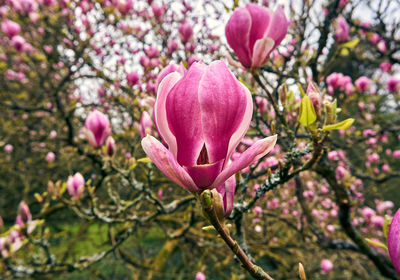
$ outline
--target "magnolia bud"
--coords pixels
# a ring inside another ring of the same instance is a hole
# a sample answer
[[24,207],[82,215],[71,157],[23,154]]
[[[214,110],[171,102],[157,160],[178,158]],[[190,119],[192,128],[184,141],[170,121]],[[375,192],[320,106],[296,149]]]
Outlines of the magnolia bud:
[[279,98],[281,102],[282,106],[286,107],[287,93],[287,86],[288,85],[284,84],[280,86],[278,90],[279,96]]
[[299,262],[299,275],[301,280],[306,280],[306,276],[304,268],[302,264],[302,263]]
[[21,201],[19,206],[17,219],[16,222],[17,224],[21,226],[31,221],[32,220],[32,216],[29,209],[28,205],[23,201]]
[[82,175],[78,172],[73,176],[69,176],[67,183],[67,190],[69,194],[73,197],[78,199],[81,197],[84,190],[85,181]]
[[2,217],[0,215],[0,234],[2,232],[4,224],[3,221]]
[[216,189],[214,189],[210,192],[212,193],[213,203],[214,209],[218,218],[220,222],[224,221],[225,217],[224,203],[221,194],[220,195]]
[[309,97],[314,107],[317,117],[317,118],[319,121],[321,117],[322,105],[322,101],[320,92],[317,85],[313,82],[310,82],[307,89],[307,93],[306,93]]
[[334,123],[336,118],[336,111],[335,113],[332,106],[333,104],[331,102],[327,101],[325,101],[324,104],[326,115],[325,121],[325,125],[329,125]]
[[107,139],[106,144],[107,154],[108,156],[112,156],[115,152],[115,142],[113,138],[114,137],[109,136]]

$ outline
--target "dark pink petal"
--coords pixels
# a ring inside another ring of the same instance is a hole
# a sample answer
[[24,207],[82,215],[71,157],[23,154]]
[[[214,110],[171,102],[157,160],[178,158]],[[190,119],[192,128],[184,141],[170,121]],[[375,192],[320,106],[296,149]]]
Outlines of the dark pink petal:
[[201,165],[191,166],[192,167],[184,166],[184,167],[195,183],[197,187],[201,189],[205,189],[210,188],[212,184],[221,171],[223,166],[224,161],[223,159],[219,161],[214,163]]
[[249,46],[249,42],[251,23],[251,18],[249,12],[244,8],[237,8],[234,12],[226,25],[225,29],[225,33],[229,46],[233,49],[242,65],[247,68],[251,67],[251,52]]
[[289,23],[288,22],[284,13],[283,8],[281,5],[276,11],[272,13],[272,16],[268,30],[265,35],[266,36],[271,38],[274,40],[275,44],[273,48],[276,48],[281,42],[284,38],[286,36]]
[[177,146],[175,137],[172,133],[169,127],[166,114],[166,100],[168,95],[170,91],[173,87],[182,77],[178,72],[174,72],[167,75],[161,82],[158,88],[157,97],[156,102],[154,108],[154,118],[156,127],[159,133],[162,138],[168,145],[169,149],[176,159],[177,153]]
[[389,229],[388,236],[388,249],[390,257],[395,268],[398,274],[400,275],[400,210],[399,208],[394,216]]
[[186,74],[175,85],[170,91],[167,97],[165,106],[168,124],[173,135],[175,136],[177,145],[177,160],[179,164],[187,166],[194,166],[204,143],[201,121],[201,114],[198,93],[199,85],[201,78],[205,72],[206,66],[199,63],[195,63],[190,68]]
[[223,198],[225,214],[225,217],[227,217],[231,214],[233,207],[234,200],[234,196],[236,184],[236,180],[234,175],[227,179],[225,183],[216,188]]
[[250,165],[255,161],[259,159],[266,154],[271,151],[275,144],[277,139],[277,135],[275,135],[257,141],[243,153],[234,161],[223,170],[213,183],[212,187],[217,187],[224,183],[227,179],[237,172]]
[[210,163],[225,159],[229,159],[230,154],[235,148],[240,140],[246,132],[250,124],[252,113],[252,102],[251,95],[248,91],[233,75],[229,70],[223,61],[215,61],[209,65],[200,83],[199,90],[199,99],[201,110],[201,120],[204,139]]
[[182,187],[190,191],[195,192],[199,190],[196,186],[192,179],[184,169],[177,162],[171,152],[164,147],[158,140],[148,134],[145,138],[143,138],[141,143],[144,151],[153,162],[163,173],[177,184]]
[[251,55],[252,56],[253,55],[253,51],[254,45],[256,41],[263,38],[267,29],[269,25],[271,16],[271,12],[267,9],[263,7],[256,4],[248,4],[247,3],[246,8],[250,14],[251,18],[251,26],[249,40],[249,47]]

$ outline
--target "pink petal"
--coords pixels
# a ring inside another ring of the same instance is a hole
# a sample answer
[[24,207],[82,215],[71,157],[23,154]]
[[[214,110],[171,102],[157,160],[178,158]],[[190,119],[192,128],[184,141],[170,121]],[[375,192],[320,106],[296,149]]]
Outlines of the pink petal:
[[250,165],[255,161],[259,159],[266,154],[271,151],[275,144],[277,140],[277,136],[275,135],[257,141],[243,153],[239,157],[223,170],[213,183],[212,187],[218,187],[223,183],[230,177],[237,172]]
[[190,191],[195,192],[199,190],[196,186],[192,179],[184,169],[178,163],[170,151],[165,148],[158,140],[148,134],[146,137],[141,140],[142,147],[145,152],[157,167],[169,178],[180,186]]
[[251,18],[249,12],[244,8],[237,8],[234,12],[226,25],[225,29],[225,33],[229,46],[233,49],[237,56],[239,60],[245,67],[249,68],[251,65],[251,52],[249,48],[249,42],[251,23]]
[[233,207],[235,190],[236,186],[236,180],[234,175],[230,177],[229,177],[225,183],[216,188],[218,192],[222,195],[223,199],[225,212],[225,216],[227,217],[231,214]]
[[273,48],[276,48],[281,42],[284,38],[286,36],[289,23],[288,22],[284,13],[283,8],[282,6],[278,6],[280,7],[273,13],[271,14],[273,15],[270,21],[270,24],[268,30],[265,35],[266,36],[271,38],[274,40],[275,44]]
[[200,80],[207,67],[204,64],[194,63],[180,81],[178,81],[168,94],[165,105],[168,124],[171,131],[176,138],[177,147],[177,160],[180,165],[191,166],[195,166],[199,154],[204,144],[201,120],[201,114],[198,93]]
[[222,169],[224,163],[224,159],[219,161],[211,164],[198,165],[189,167],[185,166],[185,169],[193,180],[198,188],[203,189],[205,189],[210,188],[212,184],[220,173]]
[[168,124],[166,113],[166,100],[168,95],[170,91],[173,87],[182,77],[178,72],[174,72],[167,75],[161,82],[158,88],[157,97],[156,102],[154,108],[154,118],[156,127],[159,133],[162,138],[168,145],[169,149],[176,159],[177,153],[177,146],[175,137],[171,131]]
[[212,163],[224,159],[229,159],[229,153],[234,150],[239,141],[238,136],[242,138],[249,126],[252,114],[252,102],[251,95],[245,88],[233,75],[229,70],[223,61],[216,61],[210,64],[202,78],[199,88],[199,99],[201,110],[201,120],[204,139],[210,162]]
[[394,216],[389,229],[388,236],[388,249],[390,257],[395,268],[398,274],[400,275],[400,210],[399,208]]
[[253,54],[253,49],[256,42],[258,40],[263,38],[266,31],[269,25],[271,17],[271,12],[267,9],[263,7],[256,4],[248,4],[247,3],[246,8],[250,14],[251,18],[251,27],[249,39],[249,48],[252,56]]
[[269,55],[273,48],[274,44],[274,40],[268,37],[264,37],[264,38],[257,40],[254,46],[253,54],[252,59],[252,67],[259,67],[263,65],[267,60]]

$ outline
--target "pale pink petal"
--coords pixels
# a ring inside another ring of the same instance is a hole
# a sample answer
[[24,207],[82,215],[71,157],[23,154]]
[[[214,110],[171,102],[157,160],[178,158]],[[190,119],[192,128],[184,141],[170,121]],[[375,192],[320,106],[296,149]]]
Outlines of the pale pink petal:
[[90,145],[94,147],[98,147],[98,145],[95,138],[94,134],[88,129],[84,128],[84,132],[88,141]]
[[259,67],[263,65],[267,61],[268,57],[274,46],[274,40],[268,37],[264,37],[264,38],[257,40],[254,46],[253,54],[252,59],[252,67]]
[[176,159],[177,153],[177,146],[175,137],[172,133],[168,125],[166,113],[166,100],[168,95],[170,91],[173,87],[182,77],[178,72],[172,72],[165,77],[161,82],[158,88],[157,97],[156,102],[154,108],[154,118],[156,127],[159,133],[162,138],[168,145],[169,149]]
[[210,163],[224,159],[228,159],[227,155],[229,151],[230,145],[231,138],[238,134],[242,136],[246,133],[251,119],[252,111],[252,102],[251,95],[233,75],[229,70],[223,61],[216,61],[210,64],[202,78],[199,88],[199,99],[201,110],[201,120],[204,139]]
[[148,134],[141,142],[143,149],[148,156],[159,169],[168,177],[177,184],[182,187],[190,191],[195,192],[199,190],[196,186],[192,179],[184,169],[178,163],[170,151],[165,148],[158,140]]
[[196,164],[198,156],[204,144],[202,128],[200,107],[198,93],[200,80],[207,68],[204,64],[198,63],[194,63],[184,76],[175,85],[170,91],[167,97],[165,105],[168,125],[172,133],[176,138],[177,150],[177,160],[180,165],[191,166],[197,165]]
[[249,12],[244,8],[239,8],[234,11],[225,28],[225,32],[228,44],[233,49],[237,56],[239,60],[245,67],[249,68],[251,65],[251,55],[249,47],[249,42],[251,23],[251,18]]
[[243,153],[234,161],[223,170],[213,183],[212,187],[217,187],[224,183],[227,179],[237,172],[250,165],[255,161],[259,159],[266,154],[271,151],[275,144],[277,139],[277,135],[275,135],[257,141]]

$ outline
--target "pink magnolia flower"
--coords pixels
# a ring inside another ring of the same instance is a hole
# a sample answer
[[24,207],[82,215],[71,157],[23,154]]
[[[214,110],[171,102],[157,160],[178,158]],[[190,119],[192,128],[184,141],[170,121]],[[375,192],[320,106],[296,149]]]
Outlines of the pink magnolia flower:
[[126,75],[126,79],[129,86],[132,87],[137,84],[138,84],[140,79],[139,74],[135,72],[130,72],[132,73],[127,73]]
[[391,72],[392,68],[392,64],[388,62],[382,62],[380,65],[380,69],[385,72]]
[[25,46],[26,42],[24,38],[18,35],[16,35],[11,39],[11,43],[14,48],[19,52],[21,52],[25,50]]
[[10,38],[14,37],[14,36],[19,34],[21,32],[21,28],[19,24],[13,21],[6,19],[8,20],[3,21],[1,25],[1,30]]
[[[253,109],[252,97],[248,89],[235,78],[223,61],[215,61],[208,66],[201,63],[194,63],[183,76],[179,72],[174,72],[166,76],[162,81],[158,89],[157,98],[154,110],[155,122],[162,138],[168,146],[169,150],[152,136],[146,136],[142,141],[142,146],[145,152],[159,169],[168,177],[180,186],[193,192],[200,192],[205,189],[219,188],[220,193],[231,194],[234,187],[234,174],[251,164],[269,152],[276,143],[276,135],[257,141],[238,158],[230,163],[231,156],[242,139],[248,128],[251,120]],[[224,200],[228,200],[231,196],[225,195]]]
[[323,259],[321,262],[321,270],[326,274],[330,272],[333,268],[333,264],[330,260],[326,259]]
[[89,114],[85,122],[85,133],[88,141],[91,146],[98,148],[102,146],[105,142],[107,138],[111,133],[111,129],[109,120],[107,116],[100,112],[95,109]]
[[397,210],[396,214],[394,216],[389,229],[388,236],[388,249],[390,257],[395,268],[398,274],[400,275],[400,237],[399,239],[400,233],[400,210]]
[[362,76],[356,80],[355,83],[356,88],[362,92],[366,92],[369,88],[371,83],[369,79],[367,77],[363,76]]
[[349,39],[349,33],[350,29],[348,24],[344,17],[341,15],[337,18],[335,34],[336,38],[339,43],[348,41]]
[[288,27],[288,22],[281,6],[274,12],[266,8],[253,4],[247,4],[245,8],[239,8],[234,11],[225,28],[225,33],[229,46],[233,49],[242,65],[246,68],[259,67],[266,63],[271,52],[279,45],[286,35]]
[[192,39],[193,35],[193,30],[191,25],[185,20],[181,24],[178,29],[179,35],[180,38],[183,43],[187,43],[188,42]]
[[67,190],[70,196],[74,197],[75,198],[80,198],[82,195],[84,190],[85,182],[85,181],[82,175],[78,172],[73,176],[69,176],[67,182]]
[[391,92],[396,93],[398,91],[399,87],[399,81],[395,78],[397,77],[391,76],[388,80],[386,85],[388,90]]

